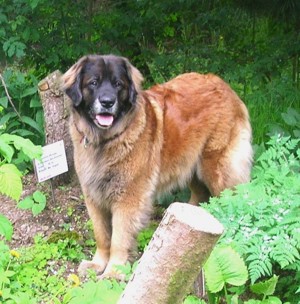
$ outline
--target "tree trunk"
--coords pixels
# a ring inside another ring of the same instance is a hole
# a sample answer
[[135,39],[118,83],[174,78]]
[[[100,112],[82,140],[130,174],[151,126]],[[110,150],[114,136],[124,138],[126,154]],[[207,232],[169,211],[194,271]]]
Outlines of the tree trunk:
[[182,203],[173,203],[167,210],[165,215],[149,244],[122,295],[118,303],[123,304],[172,304],[181,303],[186,295],[190,292],[197,277],[202,267],[223,231],[223,227],[215,218],[202,208]]
[[69,132],[69,105],[70,101],[60,89],[60,80],[61,74],[59,71],[55,71],[40,82],[38,86],[39,93],[44,111],[45,124],[46,144],[54,143],[60,140],[64,141],[65,148],[69,171],[52,179],[55,186],[65,184],[71,182],[75,175],[73,156],[73,148]]

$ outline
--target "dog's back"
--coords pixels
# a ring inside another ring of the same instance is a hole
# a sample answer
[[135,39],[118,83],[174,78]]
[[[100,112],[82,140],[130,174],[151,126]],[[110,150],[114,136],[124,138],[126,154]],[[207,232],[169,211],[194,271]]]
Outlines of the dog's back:
[[158,192],[169,190],[177,186],[185,186],[188,180],[198,180],[198,189],[203,183],[211,195],[217,195],[226,188],[231,188],[238,184],[249,181],[252,161],[251,133],[248,112],[244,104],[237,95],[225,82],[215,75],[203,75],[195,73],[181,75],[164,84],[155,86],[146,92],[148,96],[158,102],[163,112],[163,144],[161,156],[161,167],[159,187]]

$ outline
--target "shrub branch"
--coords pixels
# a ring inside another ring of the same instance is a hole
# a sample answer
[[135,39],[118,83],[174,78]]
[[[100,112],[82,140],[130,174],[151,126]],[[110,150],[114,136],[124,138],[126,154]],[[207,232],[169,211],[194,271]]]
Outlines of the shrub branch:
[[16,108],[11,98],[7,89],[7,87],[4,79],[1,73],[0,74],[0,78],[5,91],[7,97],[10,103],[17,115],[21,121],[23,121],[22,118]]

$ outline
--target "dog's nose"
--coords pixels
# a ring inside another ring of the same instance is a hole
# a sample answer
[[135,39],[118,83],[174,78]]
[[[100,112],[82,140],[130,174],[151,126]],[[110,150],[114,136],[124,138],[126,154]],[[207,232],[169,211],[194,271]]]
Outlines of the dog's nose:
[[100,100],[100,104],[105,108],[108,109],[112,107],[114,104],[115,102],[116,101],[110,98],[103,98]]

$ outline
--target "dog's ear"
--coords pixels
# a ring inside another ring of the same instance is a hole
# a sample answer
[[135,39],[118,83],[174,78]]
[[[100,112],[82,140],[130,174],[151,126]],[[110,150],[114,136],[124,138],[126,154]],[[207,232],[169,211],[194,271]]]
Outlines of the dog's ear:
[[83,67],[87,61],[89,57],[85,56],[84,56],[67,71],[62,77],[62,88],[70,98],[73,102],[74,106],[78,106],[81,102],[82,101],[81,82],[81,72]]
[[123,58],[125,62],[126,66],[127,73],[130,81],[131,81],[129,96],[129,100],[133,105],[136,101],[137,96],[141,90],[141,84],[143,80],[144,80],[142,75],[139,70],[132,65],[128,60],[127,58]]

